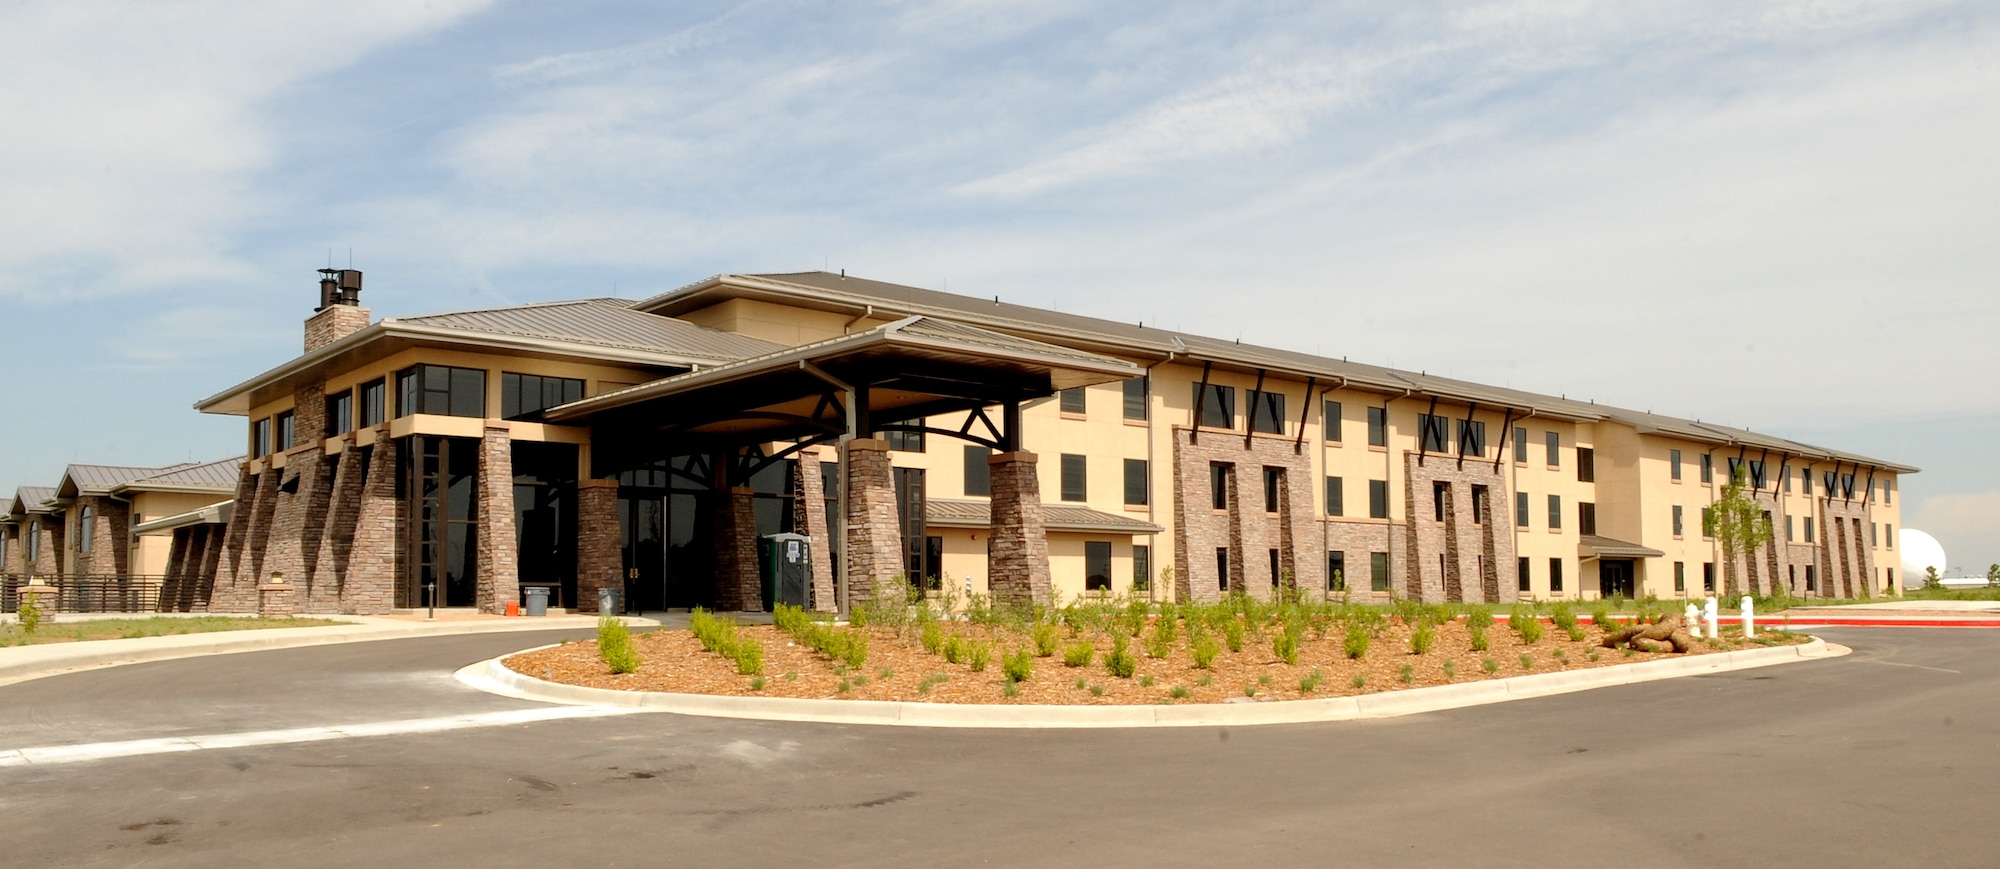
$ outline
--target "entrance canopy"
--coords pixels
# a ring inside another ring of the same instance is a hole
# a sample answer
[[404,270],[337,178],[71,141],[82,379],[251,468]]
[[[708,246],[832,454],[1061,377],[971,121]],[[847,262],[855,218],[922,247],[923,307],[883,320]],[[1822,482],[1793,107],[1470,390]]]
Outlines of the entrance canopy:
[[1583,535],[1579,542],[1580,557],[1587,559],[1599,557],[1610,558],[1655,558],[1665,556],[1664,552],[1634,543],[1596,535]]
[[[868,330],[682,374],[553,408],[543,414],[548,422],[593,424],[595,449],[620,454],[634,448],[651,453],[666,445],[678,451],[724,450],[747,445],[793,440],[824,441],[847,434],[863,438],[883,427],[951,412],[974,411],[964,434],[989,435],[997,448],[1010,449],[1018,444],[1013,417],[1021,402],[1051,395],[1059,390],[1130,379],[1144,373],[1134,363],[928,317],[914,316]],[[1009,409],[1004,427],[985,417],[982,409],[996,404]],[[985,420],[985,431],[972,429],[975,420]]]

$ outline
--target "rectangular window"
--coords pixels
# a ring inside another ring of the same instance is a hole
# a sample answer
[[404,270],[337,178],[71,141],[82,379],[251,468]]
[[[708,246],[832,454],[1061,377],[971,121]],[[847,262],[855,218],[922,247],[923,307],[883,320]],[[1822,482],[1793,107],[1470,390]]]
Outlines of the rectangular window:
[[1124,504],[1131,506],[1143,506],[1147,504],[1149,492],[1148,463],[1145,459],[1123,459],[1124,477]]
[[1370,446],[1387,447],[1386,421],[1387,408],[1368,407],[1368,442]]
[[94,532],[96,517],[94,509],[89,506],[84,506],[80,511],[78,526],[79,531],[76,548],[79,553],[88,554],[92,552]]
[[1579,518],[1578,529],[1580,534],[1587,535],[1596,535],[1597,519],[1594,502],[1578,502]]
[[1234,429],[1234,387],[1207,384],[1205,392],[1201,383],[1195,383],[1196,406],[1199,410],[1199,426],[1220,429]]
[[1346,590],[1345,569],[1345,551],[1328,551],[1327,588],[1328,592],[1341,592]]
[[1251,410],[1250,426],[1252,431],[1264,433],[1283,434],[1285,430],[1285,397],[1282,393],[1253,391],[1248,394]]
[[1786,494],[1791,494],[1793,490],[1793,483],[1792,478],[1788,475],[1783,475],[1781,470],[1781,476],[1784,476],[1783,483],[1784,489]]
[[1062,454],[1060,458],[1061,472],[1061,499],[1065,501],[1087,501],[1086,456],[1074,454]]
[[1893,479],[1885,479],[1883,483],[1883,499],[1885,506],[1893,505],[1893,497],[1895,488]]
[[1799,482],[1802,494],[1809,496],[1813,494],[1813,490],[1814,486],[1812,476],[1812,472],[1810,468],[1801,468],[1799,476]]
[[1059,406],[1061,412],[1081,415],[1086,413],[1086,389],[1082,387],[1060,390],[1059,395]]
[[1274,548],[1268,550],[1268,569],[1270,584],[1273,588],[1277,588],[1281,585],[1282,572],[1280,551]]
[[1674,590],[1677,594],[1686,592],[1685,562],[1676,561],[1674,564]]
[[1670,452],[1669,462],[1670,476],[1671,480],[1677,482],[1681,481],[1683,477],[1682,470],[1682,451],[1673,448]]
[[1530,431],[1524,427],[1514,427],[1514,462],[1524,464],[1528,461],[1529,447],[1527,440]]
[[1151,587],[1150,546],[1143,544],[1136,544],[1132,547],[1133,555],[1133,566],[1132,587],[1135,591],[1148,591]]
[[1216,510],[1227,510],[1229,505],[1229,487],[1231,466],[1224,463],[1211,463],[1209,476],[1210,482],[1212,508]]
[[1424,414],[1418,414],[1418,427],[1420,438],[1420,449],[1425,452],[1434,453],[1449,453],[1449,418]]
[[1122,384],[1123,401],[1122,411],[1124,419],[1142,421],[1149,418],[1148,398],[1149,392],[1149,382],[1146,376],[1125,380]]
[[1749,460],[1749,474],[1754,490],[1760,490],[1765,487],[1766,477],[1766,468],[1764,460]]
[[343,391],[327,396],[325,403],[325,417],[329,436],[338,436],[354,430],[353,402],[353,391]]
[[1706,453],[1701,455],[1700,464],[1700,482],[1704,484],[1712,484],[1713,480],[1713,465],[1712,454]]
[[1281,504],[1281,491],[1283,487],[1283,469],[1267,467],[1263,469],[1263,484],[1264,490],[1265,512],[1270,513],[1279,513]]
[[1107,541],[1085,541],[1085,589],[1093,591],[1109,591],[1111,587],[1112,544]]
[[1552,468],[1560,467],[1560,433],[1555,431],[1545,431],[1546,465]]
[[1219,590],[1227,592],[1229,588],[1229,552],[1227,547],[1216,547],[1215,552],[1215,557],[1218,579]]
[[1884,523],[1884,538],[1885,548],[1894,550],[1897,539],[1893,525]]
[[988,460],[993,453],[988,447],[972,444],[963,445],[964,476],[964,494],[971,496],[991,496],[991,470]]
[[506,419],[521,419],[549,408],[580,400],[584,397],[584,381],[580,379],[551,377],[502,372],[502,416]]
[[1447,504],[1450,498],[1450,487],[1448,482],[1436,481],[1432,483],[1433,492],[1434,520],[1441,523],[1445,521]]
[[1549,572],[1550,582],[1549,586],[1551,593],[1559,593],[1563,591],[1563,560],[1559,558],[1550,558],[1549,563]]
[[272,440],[271,418],[265,418],[254,421],[252,428],[252,457],[257,458],[270,455]]
[[1529,510],[1530,498],[1528,492],[1515,492],[1515,501],[1516,525],[1520,528],[1530,528]]
[[1531,570],[1531,559],[1527,557],[1518,557],[1517,562],[1517,591],[1524,593],[1530,593],[1532,589]]
[[418,365],[397,373],[398,416],[406,416],[418,413],[478,418],[485,416],[485,370],[435,365]]
[[1712,534],[1713,514],[1713,507],[1702,507],[1703,539],[1710,539]]
[[1594,449],[1580,447],[1576,448],[1577,459],[1577,477],[1579,482],[1594,482]]
[[1734,481],[1739,470],[1742,466],[1742,459],[1731,457],[1726,460],[1727,464],[1728,480]]
[[1344,516],[1344,481],[1342,477],[1328,476],[1326,480],[1326,511],[1328,516]]
[[1885,578],[1887,583],[1886,588],[1893,594],[1895,587],[1895,568],[1885,568]]
[[1373,518],[1384,519],[1388,518],[1388,484],[1386,480],[1370,480],[1369,485],[1369,516]]
[[1472,485],[1471,490],[1471,503],[1472,523],[1477,524],[1485,524],[1488,502],[1488,487],[1484,485]]
[[1842,497],[1850,501],[1854,495],[1855,483],[1856,477],[1853,473],[1841,474],[1841,483]]
[[1341,402],[1328,400],[1323,403],[1323,414],[1322,423],[1324,440],[1337,443],[1343,441],[1342,410]]
[[897,429],[893,429],[877,433],[879,437],[887,442],[891,450],[910,452],[925,452],[927,448],[926,433],[922,431],[913,431]]
[[1681,538],[1684,533],[1684,507],[1675,504],[1672,508],[1672,536],[1675,538]]
[[1837,497],[1837,475],[1835,470],[1828,470],[1823,473],[1822,479],[1824,486],[1824,490],[1828,498]]
[[1486,435],[1485,423],[1474,420],[1459,420],[1457,444],[1461,455],[1483,457]]
[[386,385],[383,379],[378,378],[361,385],[358,390],[359,399],[358,406],[359,413],[358,426],[363,427],[378,425],[387,420],[386,409]]
[[[1817,579],[1816,566],[1811,564],[1805,565],[1806,589],[1808,592],[1817,591]],[[1713,590],[1711,581],[1709,590]]]
[[1804,537],[1806,542],[1810,543],[1815,541],[1815,528],[1813,516],[1804,517],[1803,525]]
[[1390,588],[1388,553],[1384,552],[1373,552],[1370,556],[1370,583],[1371,591],[1380,592],[1387,592]]
[[275,450],[282,452],[294,447],[296,443],[296,429],[295,414],[291,411],[286,411],[278,414],[274,417],[275,439]]
[[[1703,563],[1703,581],[1704,591],[1712,593],[1715,589],[1715,572],[1713,563]],[[1810,568],[1808,568],[1808,574],[1810,577]]]
[[1870,532],[1869,539],[1871,548],[1879,548],[1878,528],[1878,524],[1872,522],[1869,524]]
[[1554,531],[1562,529],[1562,507],[1560,495],[1550,494],[1548,498],[1548,526],[1550,530]]
[[1795,517],[1787,514],[1787,525],[1785,531],[1785,541],[1789,543],[1795,541]]

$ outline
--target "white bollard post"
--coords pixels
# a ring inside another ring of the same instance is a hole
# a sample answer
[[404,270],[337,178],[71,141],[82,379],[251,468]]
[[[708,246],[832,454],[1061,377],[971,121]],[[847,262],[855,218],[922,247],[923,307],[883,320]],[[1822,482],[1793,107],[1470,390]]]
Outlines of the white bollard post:
[[1686,606],[1683,614],[1684,628],[1689,631],[1691,636],[1699,637],[1702,631],[1701,626],[1701,612],[1691,600]]
[[1717,600],[1713,595],[1706,597],[1703,609],[1703,619],[1706,629],[1706,636],[1709,640],[1718,638],[1718,609]]
[[1743,634],[1746,639],[1755,637],[1754,618],[1754,602],[1751,596],[1746,595],[1741,598],[1740,606],[1742,621]]

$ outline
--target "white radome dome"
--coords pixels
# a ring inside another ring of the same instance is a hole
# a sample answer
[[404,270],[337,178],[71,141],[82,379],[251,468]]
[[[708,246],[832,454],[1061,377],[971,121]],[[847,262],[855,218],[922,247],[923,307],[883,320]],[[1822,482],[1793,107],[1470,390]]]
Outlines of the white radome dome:
[[1921,588],[1925,580],[1927,567],[1935,567],[1940,577],[1944,574],[1947,564],[1946,554],[1940,543],[1932,536],[1923,531],[1909,528],[1898,529],[1897,545],[1901,551],[1901,569],[1904,580],[1908,588]]

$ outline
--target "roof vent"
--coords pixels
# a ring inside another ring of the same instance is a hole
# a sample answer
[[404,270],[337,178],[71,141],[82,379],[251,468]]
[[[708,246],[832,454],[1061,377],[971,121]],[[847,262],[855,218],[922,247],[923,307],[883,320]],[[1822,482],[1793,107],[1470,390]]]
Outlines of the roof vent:
[[334,269],[328,268],[319,270],[323,277],[320,282],[320,306],[315,310],[321,310],[336,305],[355,306],[359,305],[359,294],[362,288],[362,272],[354,269]]

